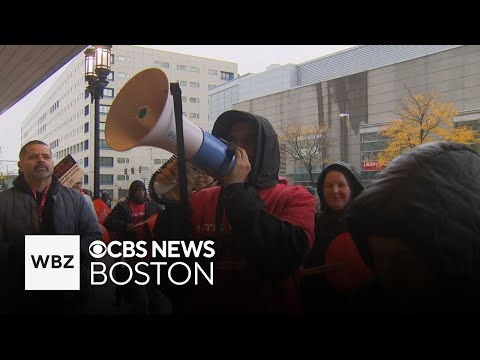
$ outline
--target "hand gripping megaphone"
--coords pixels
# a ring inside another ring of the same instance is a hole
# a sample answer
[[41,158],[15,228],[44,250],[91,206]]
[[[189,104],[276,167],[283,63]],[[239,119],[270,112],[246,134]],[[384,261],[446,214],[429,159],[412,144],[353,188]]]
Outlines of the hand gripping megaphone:
[[[151,146],[161,148],[177,155],[177,140],[174,105],[167,76],[162,70],[155,68],[150,68],[140,72],[130,79],[121,89],[114,99],[107,116],[105,127],[105,135],[107,143],[114,151],[125,151],[138,146]],[[232,169],[235,159],[228,156],[228,145],[221,140],[203,130],[183,116],[183,126],[185,149],[185,159],[192,164],[215,178],[223,176]]]

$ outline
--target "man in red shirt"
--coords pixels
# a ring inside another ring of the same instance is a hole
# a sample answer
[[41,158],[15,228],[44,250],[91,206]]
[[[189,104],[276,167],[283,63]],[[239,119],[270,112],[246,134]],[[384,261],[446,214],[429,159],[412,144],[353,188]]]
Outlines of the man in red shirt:
[[[136,242],[142,240],[147,242],[147,248],[150,255],[150,245],[152,241],[152,235],[146,222],[149,217],[161,211],[161,207],[146,196],[146,189],[144,183],[138,180],[134,180],[130,185],[128,197],[119,201],[105,221],[104,226],[109,232],[112,240],[125,241],[132,241]],[[152,311],[148,307],[149,300],[142,296],[142,288],[131,281],[126,285],[116,286],[116,301],[117,305],[123,305],[124,299],[127,304],[125,312],[133,313],[135,312],[148,313]],[[117,273],[115,277],[119,282],[125,280],[128,276],[122,267],[116,266]],[[124,259],[132,264],[139,259],[134,258],[132,259]],[[149,258],[140,260],[147,262]]]
[[[192,193],[190,197],[191,212],[191,239],[197,241],[209,239],[215,241],[214,274],[214,285],[208,283],[185,287],[172,285],[167,280],[161,279],[162,289],[171,299],[175,313],[206,314],[294,314],[299,312],[298,272],[314,241],[315,198],[302,187],[289,185],[286,179],[279,177],[280,155],[277,134],[267,119],[249,113],[233,110],[222,113],[215,123],[212,134],[229,142],[234,142],[237,146],[235,163],[231,171],[221,179],[221,185]],[[155,231],[155,240],[183,240],[184,225],[182,208],[175,204],[180,198],[178,185],[160,197],[166,199],[166,210],[158,216]],[[175,160],[156,175],[155,181],[164,184],[172,183],[177,175],[177,164]],[[188,190],[190,194],[194,179],[189,178]]]

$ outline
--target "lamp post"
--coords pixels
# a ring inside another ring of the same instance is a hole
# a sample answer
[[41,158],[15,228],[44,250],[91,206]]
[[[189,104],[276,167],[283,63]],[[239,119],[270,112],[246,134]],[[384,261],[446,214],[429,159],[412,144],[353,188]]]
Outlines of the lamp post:
[[94,160],[94,198],[96,199],[100,198],[100,150],[99,146],[100,134],[100,114],[99,109],[100,103],[100,98],[103,98],[103,90],[108,84],[107,78],[110,72],[111,66],[111,51],[112,45],[95,45],[94,48],[87,48],[85,51],[85,79],[88,83],[87,89],[91,96],[91,103],[94,103]]
[[339,114],[341,121],[341,128],[340,126],[341,132],[341,153],[340,151],[341,157],[341,161],[346,162],[348,162],[348,130],[347,123],[349,120],[349,116],[351,116],[347,113],[341,113]]

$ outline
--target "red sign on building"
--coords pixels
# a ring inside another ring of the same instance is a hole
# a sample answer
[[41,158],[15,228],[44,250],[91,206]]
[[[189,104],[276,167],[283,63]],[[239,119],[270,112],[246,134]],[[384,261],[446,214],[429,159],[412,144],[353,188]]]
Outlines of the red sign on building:
[[365,171],[377,171],[382,170],[378,167],[378,163],[376,160],[372,160],[370,161],[362,161],[362,170]]

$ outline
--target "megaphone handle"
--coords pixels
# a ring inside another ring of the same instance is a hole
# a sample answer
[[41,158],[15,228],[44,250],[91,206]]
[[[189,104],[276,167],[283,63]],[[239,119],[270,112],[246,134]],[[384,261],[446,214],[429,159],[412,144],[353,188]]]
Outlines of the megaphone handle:
[[230,165],[230,164],[236,153],[237,145],[232,141],[228,146],[226,150],[226,156],[220,170],[220,176],[222,176],[226,175],[226,172]]
[[177,150],[179,186],[180,190],[181,202],[183,208],[184,232],[184,240],[188,241],[191,230],[191,226],[188,214],[190,213],[189,208],[189,203],[187,185],[187,181],[186,162],[184,142],[183,125],[183,113],[181,97],[181,91],[179,83],[170,83],[170,89],[174,102],[174,108],[177,137]]

